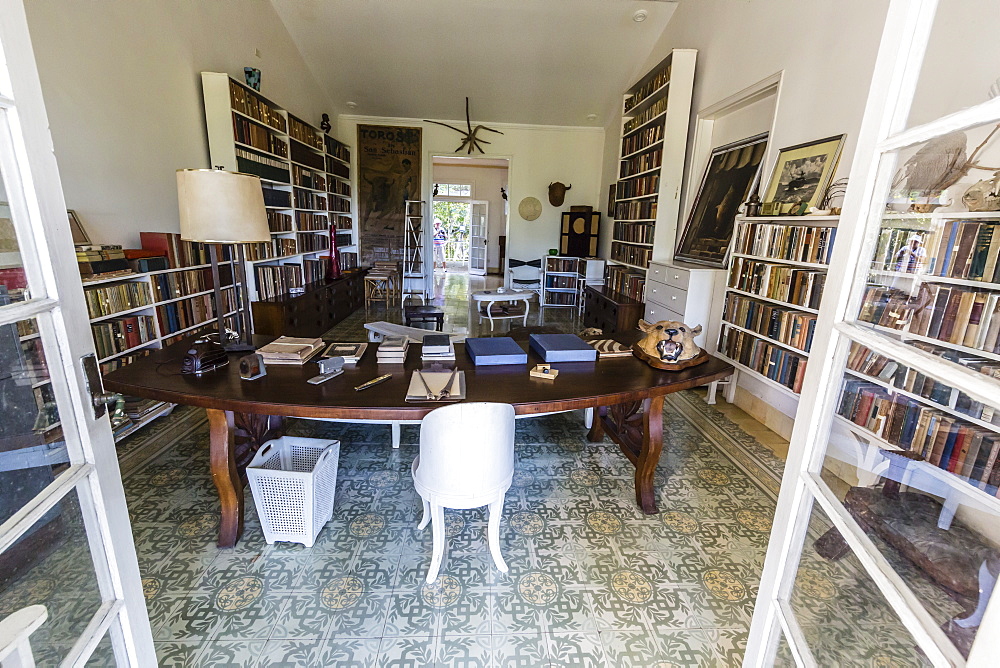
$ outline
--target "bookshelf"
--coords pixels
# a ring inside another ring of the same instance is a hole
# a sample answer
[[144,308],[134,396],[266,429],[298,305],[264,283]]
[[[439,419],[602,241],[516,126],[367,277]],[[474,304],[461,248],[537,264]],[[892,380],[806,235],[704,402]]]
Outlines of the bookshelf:
[[[683,174],[697,50],[676,49],[624,93],[619,172],[615,187],[614,222],[609,262],[629,270],[637,277],[643,277],[651,260],[669,260],[672,256],[679,209],[679,193]],[[625,295],[644,302],[642,293],[633,290]]]
[[737,364],[741,371],[755,375],[785,393],[798,397],[808,361],[838,222],[835,216],[737,218],[718,342],[718,354]]
[[547,307],[578,307],[578,299],[580,275],[580,259],[576,257],[564,256],[545,256],[543,268],[543,284],[541,305]]
[[423,224],[425,213],[425,202],[417,200],[406,200],[405,205],[406,214],[404,225],[404,250],[402,272],[402,299],[404,303],[408,297],[419,296],[422,303],[426,303],[427,297],[424,256],[424,243],[425,229]]
[[335,255],[342,271],[357,268],[357,235],[353,212],[350,161],[350,148],[226,73],[201,72],[211,164],[229,170],[258,175],[261,179],[272,239],[269,243],[247,244],[248,292],[250,300],[270,299],[304,290],[306,286],[326,280],[332,242],[338,244]]

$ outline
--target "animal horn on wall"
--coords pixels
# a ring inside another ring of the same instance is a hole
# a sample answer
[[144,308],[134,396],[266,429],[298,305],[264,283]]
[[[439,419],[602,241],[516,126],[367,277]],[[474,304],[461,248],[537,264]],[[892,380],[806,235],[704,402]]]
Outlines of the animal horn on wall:
[[548,187],[548,196],[550,204],[554,206],[561,206],[564,201],[566,191],[570,189],[573,186],[567,186],[560,182],[551,182]]

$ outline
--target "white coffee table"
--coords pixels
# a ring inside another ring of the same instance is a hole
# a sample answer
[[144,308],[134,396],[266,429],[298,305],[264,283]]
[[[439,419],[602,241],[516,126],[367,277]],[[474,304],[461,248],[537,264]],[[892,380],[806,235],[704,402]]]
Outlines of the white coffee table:
[[490,323],[491,332],[494,326],[494,320],[522,318],[522,314],[506,315],[493,315],[491,306],[495,303],[516,302],[521,301],[525,303],[523,318],[523,325],[526,326],[530,300],[536,293],[532,291],[519,291],[507,290],[503,292],[491,291],[482,291],[471,293],[481,323],[484,315],[482,311],[485,305],[486,316]]

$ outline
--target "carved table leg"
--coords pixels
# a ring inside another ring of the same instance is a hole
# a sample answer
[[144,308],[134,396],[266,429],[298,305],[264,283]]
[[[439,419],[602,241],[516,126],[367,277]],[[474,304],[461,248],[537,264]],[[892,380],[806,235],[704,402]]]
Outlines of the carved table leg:
[[635,477],[636,502],[646,514],[654,514],[658,512],[656,504],[653,480],[662,449],[662,423],[663,397],[659,396],[641,401],[627,402],[601,409],[601,414],[595,419],[591,434],[601,425],[601,429],[616,443],[636,468]]
[[267,440],[278,437],[281,433],[282,419],[277,417],[236,413],[214,409],[207,409],[210,428],[210,465],[212,477],[219,496],[221,513],[218,546],[224,548],[233,547],[242,535],[244,519],[244,504],[245,468],[258,448]]
[[593,409],[594,413],[591,419],[591,425],[587,437],[589,442],[599,442],[604,439],[605,434],[602,422],[607,413],[607,407],[597,407]]

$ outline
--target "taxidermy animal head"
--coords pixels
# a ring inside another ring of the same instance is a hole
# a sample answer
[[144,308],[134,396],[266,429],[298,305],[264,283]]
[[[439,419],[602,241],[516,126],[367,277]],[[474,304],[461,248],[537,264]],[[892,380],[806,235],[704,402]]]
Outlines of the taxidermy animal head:
[[654,323],[649,323],[644,320],[639,320],[638,327],[646,334],[637,345],[649,356],[664,362],[674,363],[694,358],[700,354],[701,350],[693,338],[702,332],[702,325],[692,328],[679,321],[661,321]]
[[548,197],[549,201],[552,206],[560,206],[563,204],[566,192],[571,189],[572,185],[568,186],[560,182],[551,182],[548,187]]

